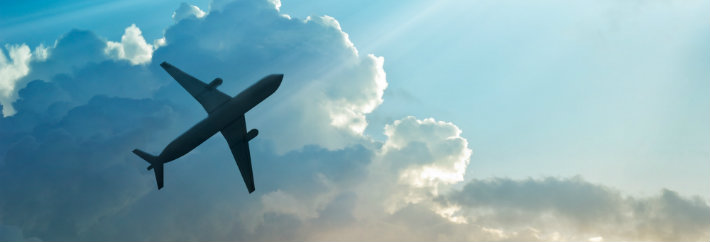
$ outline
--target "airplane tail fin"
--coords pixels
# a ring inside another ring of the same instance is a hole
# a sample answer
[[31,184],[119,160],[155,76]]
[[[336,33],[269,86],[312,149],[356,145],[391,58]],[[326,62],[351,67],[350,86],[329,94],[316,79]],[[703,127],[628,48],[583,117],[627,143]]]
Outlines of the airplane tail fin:
[[146,168],[149,170],[153,169],[155,174],[158,189],[161,189],[163,186],[163,169],[164,163],[157,159],[159,158],[155,156],[138,149],[134,149],[133,152],[134,153],[143,159],[147,162],[151,164],[151,165]]

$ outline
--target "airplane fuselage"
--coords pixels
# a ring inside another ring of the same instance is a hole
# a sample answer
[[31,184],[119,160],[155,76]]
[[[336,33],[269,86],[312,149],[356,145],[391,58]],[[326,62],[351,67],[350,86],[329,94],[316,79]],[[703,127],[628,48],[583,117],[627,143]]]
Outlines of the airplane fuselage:
[[232,123],[265,99],[275,92],[281,83],[282,75],[269,75],[251,86],[221,105],[204,119],[196,124],[167,145],[157,158],[163,163],[166,163],[174,160],[186,154],[217,133]]

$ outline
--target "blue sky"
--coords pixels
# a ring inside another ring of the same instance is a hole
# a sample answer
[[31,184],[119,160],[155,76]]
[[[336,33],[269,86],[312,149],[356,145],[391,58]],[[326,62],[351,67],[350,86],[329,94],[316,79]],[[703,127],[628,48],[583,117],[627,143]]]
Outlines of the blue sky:
[[[11,185],[0,189],[1,196],[11,198],[0,204],[0,240],[285,240],[473,240],[697,240],[708,236],[710,209],[710,82],[710,32],[707,27],[709,1],[556,1],[534,2],[504,1],[410,1],[405,4],[382,1],[189,1],[118,1],[47,1],[3,3],[0,13],[0,100],[6,116],[0,119],[0,182]],[[220,90],[233,95],[263,75],[279,72],[286,76],[278,93],[247,114],[248,125],[261,131],[252,144],[257,192],[251,195],[242,192],[241,180],[222,139],[214,138],[166,168],[166,189],[155,191],[152,177],[138,158],[127,152],[137,147],[155,153],[204,115],[203,110],[156,65],[165,60],[206,81],[219,76],[226,80]],[[438,221],[436,227],[415,221]]]
[[[599,182],[611,182],[632,192],[649,193],[662,186],[707,196],[710,185],[706,178],[710,175],[709,128],[708,68],[710,35],[703,21],[708,19],[707,2],[642,2],[618,3],[610,2],[590,3],[563,1],[524,4],[509,1],[439,2],[415,1],[407,6],[383,3],[363,4],[362,9],[353,6],[342,8],[336,3],[322,3],[313,8],[292,6],[297,17],[322,11],[337,17],[358,47],[385,57],[391,95],[373,115],[373,122],[387,122],[402,116],[435,117],[455,123],[463,129],[476,154],[469,173],[472,177],[505,176],[517,177],[578,174]],[[372,134],[380,132],[377,125],[370,125]],[[283,11],[289,11],[289,2],[284,2]]]

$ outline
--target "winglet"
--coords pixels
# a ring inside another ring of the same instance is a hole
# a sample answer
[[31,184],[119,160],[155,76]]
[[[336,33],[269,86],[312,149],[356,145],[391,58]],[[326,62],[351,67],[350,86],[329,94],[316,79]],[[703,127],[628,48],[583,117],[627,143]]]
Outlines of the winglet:
[[247,185],[248,191],[250,194],[254,192],[255,191],[255,187],[253,182],[253,178],[251,178],[251,180],[250,185],[248,182]]

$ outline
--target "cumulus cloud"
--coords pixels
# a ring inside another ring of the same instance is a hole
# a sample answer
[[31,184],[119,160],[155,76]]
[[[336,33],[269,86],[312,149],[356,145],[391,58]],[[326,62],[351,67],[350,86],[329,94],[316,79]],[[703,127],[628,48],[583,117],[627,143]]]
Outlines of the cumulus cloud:
[[133,65],[149,63],[154,49],[164,44],[164,39],[157,39],[154,45],[147,44],[142,36],[139,28],[132,24],[126,29],[121,42],[106,41],[89,31],[73,30],[60,37],[53,46],[47,47],[41,44],[31,51],[27,45],[5,45],[9,52],[10,61],[0,50],[0,104],[3,108],[3,116],[7,117],[15,114],[16,110],[13,104],[18,98],[17,92],[22,89],[30,82],[36,80],[49,80],[58,75],[71,75],[76,68],[83,68],[86,64],[103,62],[111,59],[127,61]]
[[[307,235],[305,240],[348,240],[415,241],[625,241],[694,241],[706,239],[710,234],[710,208],[706,202],[696,197],[684,197],[672,191],[664,190],[658,195],[647,197],[623,196],[619,191],[602,185],[590,183],[578,177],[566,178],[549,178],[516,180],[505,178],[469,181],[464,188],[404,206],[391,213],[381,210],[376,214],[365,215],[357,207],[368,199],[366,193],[359,193],[349,199],[357,203],[351,207],[346,203],[333,198],[331,206],[341,202],[345,207],[338,214],[348,222],[326,228],[317,228],[321,219],[326,218],[330,210],[322,209],[314,216],[295,216],[300,232]],[[442,215],[435,207],[436,203],[446,207],[454,206],[460,209],[454,213],[467,222],[458,222]],[[281,211],[282,215],[295,213],[292,211]]]
[[[385,126],[384,131],[387,138],[378,151],[374,163],[371,167],[371,179],[373,183],[366,182],[367,186],[383,187],[382,192],[374,191],[380,197],[374,200],[385,200],[385,210],[393,212],[408,204],[419,203],[450,189],[451,185],[462,182],[467,167],[472,153],[465,138],[461,137],[461,131],[455,124],[439,121],[429,118],[422,120],[409,116]],[[454,219],[447,210],[453,208],[437,207],[436,210],[447,217]],[[371,189],[365,186],[365,190]]]
[[[237,92],[253,81],[272,73],[285,73],[285,79],[279,92],[257,108],[264,110],[254,119],[264,127],[270,127],[259,134],[275,143],[278,152],[284,152],[312,144],[334,149],[358,142],[367,124],[365,116],[382,103],[382,96],[387,86],[386,77],[383,67],[384,59],[373,55],[361,56],[334,18],[325,16],[302,19],[283,17],[270,1],[237,1],[225,4],[219,11],[214,11],[201,19],[184,19],[168,29],[165,34],[167,45],[154,52],[154,58],[168,61],[202,79],[211,79],[220,76],[225,80],[223,90],[228,93]],[[280,120],[289,120],[292,125],[282,125]],[[175,92],[184,92],[176,86]]]
[[483,225],[490,229],[500,231],[501,239],[506,239],[517,232],[534,227],[536,236],[558,237],[559,240],[584,240],[597,237],[603,240],[619,241],[624,240],[653,241],[692,241],[706,239],[710,234],[710,206],[699,197],[684,198],[675,192],[664,189],[659,195],[650,197],[638,197],[624,196],[618,191],[612,188],[587,182],[579,177],[567,178],[549,178],[518,180],[502,178],[486,180],[474,180],[467,183],[462,190],[452,192],[437,198],[439,202],[460,207],[460,213],[472,223]]
[[[11,46],[7,45],[5,48],[9,50],[10,61],[1,51],[0,53],[0,95],[5,99],[9,97],[14,90],[15,87],[14,82],[18,79],[26,75],[29,71],[29,66],[28,66],[31,56],[30,50],[26,45],[16,46]],[[9,110],[3,110],[3,114],[6,116],[15,110],[7,109]],[[3,106],[9,104],[4,102]]]
[[[136,26],[128,27],[121,42],[109,42],[88,31],[73,30],[63,36],[44,55],[46,60],[27,64],[30,71],[16,83],[22,83],[15,106],[17,114],[0,120],[0,238],[40,238],[48,240],[96,240],[165,241],[206,240],[231,241],[326,240],[431,241],[435,240],[530,241],[609,239],[669,240],[707,238],[708,203],[695,198],[687,198],[668,190],[655,197],[628,197],[615,190],[577,178],[530,180],[474,180],[459,188],[472,153],[458,126],[430,118],[405,117],[384,127],[386,139],[381,141],[363,135],[367,115],[380,105],[387,84],[382,57],[360,54],[333,17],[288,18],[278,11],[279,1],[251,1],[224,3],[202,18],[185,17],[166,30],[165,38],[154,43],[149,56],[147,45]],[[145,169],[147,164],[129,151],[137,147],[157,154],[166,144],[206,115],[199,105],[156,64],[166,60],[206,82],[220,75],[225,81],[220,91],[233,95],[266,74],[285,73],[281,88],[246,116],[249,127],[260,128],[260,137],[250,142],[257,190],[248,195],[226,143],[221,137],[210,139],[181,159],[166,165],[165,188],[156,192],[153,174]],[[144,65],[131,62],[143,52]],[[612,231],[615,226],[625,230]]]
[[[87,104],[72,110],[60,121],[31,133],[22,135],[5,153],[0,171],[0,181],[4,184],[0,192],[5,199],[2,204],[3,223],[22,225],[23,230],[49,238],[67,240],[89,228],[100,220],[115,213],[142,196],[150,190],[147,185],[149,181],[141,178],[140,167],[130,165],[130,155],[124,151],[130,150],[134,143],[153,135],[157,127],[170,124],[171,110],[166,105],[146,100],[129,100],[117,98],[95,97]],[[40,208],[42,213],[32,213]],[[29,191],[29,193],[20,193],[16,191]],[[112,110],[104,112],[98,110]]]
[[198,7],[184,2],[179,6],[179,8],[174,11],[172,15],[172,19],[176,22],[178,22],[184,19],[193,17],[197,18],[201,18],[205,16],[207,14]]
[[[192,117],[204,115],[202,110],[187,108],[196,103],[156,65],[133,65],[124,59],[134,55],[125,47],[133,43],[146,47],[136,26],[127,28],[121,43],[108,42],[88,31],[74,30],[59,38],[45,62],[32,64],[32,72],[25,76],[26,86],[20,93],[16,106],[20,113],[0,120],[0,163],[4,185],[0,190],[4,197],[15,198],[0,203],[3,224],[19,225],[28,234],[59,240],[76,238],[99,239],[109,236],[138,240],[154,238],[171,239],[200,238],[257,238],[262,232],[277,228],[271,220],[298,222],[319,215],[322,209],[331,211],[341,206],[332,201],[345,202],[353,195],[338,188],[355,183],[365,172],[373,151],[357,144],[331,150],[315,146],[302,146],[309,143],[326,143],[327,133],[313,141],[292,145],[300,150],[273,156],[273,143],[265,141],[266,149],[253,145],[254,160],[264,160],[265,167],[255,169],[256,175],[263,178],[276,176],[287,178],[273,182],[262,178],[257,184],[264,198],[251,202],[242,194],[230,192],[228,199],[245,201],[243,207],[260,213],[252,214],[230,206],[226,211],[245,220],[224,223],[222,233],[205,228],[205,233],[190,232],[167,235],[161,231],[174,230],[175,221],[185,221],[179,214],[166,214],[158,210],[143,211],[156,199],[143,200],[153,188],[153,179],[140,160],[136,163],[129,151],[137,146],[156,151],[191,124],[194,120],[176,119],[176,115]],[[223,10],[219,19],[205,19],[209,24],[192,29],[193,20],[185,19],[166,32],[165,47],[157,51],[163,60],[188,63],[179,67],[188,70],[206,63],[222,62],[223,56],[210,51],[216,46],[195,44],[216,39],[236,43],[237,47],[221,46],[238,52],[223,52],[231,56],[239,56],[241,50],[260,50],[216,67],[232,79],[233,89],[239,90],[270,71],[259,71],[255,66],[267,66],[273,70],[282,70],[293,79],[293,94],[281,100],[302,100],[281,110],[293,109],[286,115],[276,113],[273,117],[307,119],[308,115],[298,113],[309,110],[322,116],[309,118],[319,123],[287,122],[288,129],[299,130],[300,134],[317,133],[321,125],[333,128],[328,132],[343,132],[343,139],[357,136],[344,121],[332,126],[331,110],[353,110],[340,115],[360,115],[364,121],[363,110],[374,110],[369,97],[379,104],[384,87],[352,93],[348,89],[385,82],[381,59],[373,56],[359,57],[353,46],[333,19],[291,20],[283,17],[268,3],[247,2]],[[220,178],[199,180],[213,184],[225,184],[220,179],[236,177],[236,165],[227,161],[224,175],[214,176],[199,172],[201,166],[168,171],[166,182],[186,192],[207,193],[210,199],[230,188],[206,189],[198,184],[192,186],[187,182],[198,176]],[[197,42],[181,38],[182,33],[197,36],[188,31],[215,31],[233,23],[229,20],[255,11],[261,14],[243,20],[244,27],[226,31],[223,39],[205,37]],[[187,156],[189,160],[233,160],[224,144],[206,142],[201,149]],[[295,206],[301,203],[308,213],[291,213],[270,205],[279,197],[285,197]],[[320,72],[299,74],[294,70],[333,62],[334,56],[345,63],[337,69],[317,68]],[[223,213],[212,209],[217,200],[205,199],[210,205],[194,220],[209,221]],[[181,201],[176,194],[165,199],[160,206],[182,210],[193,205],[172,201]],[[269,30],[283,28],[280,33],[264,33],[269,36],[256,35],[241,42],[232,40],[244,32]],[[138,229],[134,227],[135,219],[147,215],[156,219]],[[147,228],[154,233],[125,235],[124,231]],[[252,26],[261,18],[272,22],[273,26]],[[230,181],[231,189],[243,188],[239,179]],[[28,203],[34,195],[44,197],[37,203]],[[265,49],[260,38],[274,41]],[[335,216],[331,220],[347,221],[347,216]],[[292,60],[300,60],[301,65],[286,65]],[[251,232],[241,237],[234,234],[244,230]],[[214,74],[214,70],[199,68],[203,72]],[[275,122],[263,124],[267,131]],[[200,56],[203,47],[210,55]],[[282,48],[283,54],[268,48]],[[185,55],[183,47],[193,51]],[[333,101],[346,106],[337,108]],[[18,193],[21,189],[33,193]],[[279,34],[290,38],[278,39]],[[311,108],[303,102],[314,104]],[[262,72],[248,75],[252,71]]]
[[4,51],[0,48],[0,106],[3,107],[2,112],[3,116],[8,116],[14,114],[15,110],[11,104],[15,99],[16,90],[23,87],[17,85],[18,80],[24,77],[29,73],[30,69],[29,65],[31,61],[42,61],[46,59],[48,55],[48,50],[42,45],[36,47],[33,54],[27,45],[24,44],[20,45],[5,45],[5,49],[8,51],[9,57],[4,55]]
[[113,58],[128,60],[130,63],[135,65],[148,63],[152,60],[153,45],[147,43],[143,37],[140,29],[134,24],[126,28],[120,42],[107,41],[105,51],[107,55]]
[[[441,184],[454,184],[462,181],[472,152],[468,147],[468,141],[460,136],[462,132],[458,127],[451,123],[437,121],[432,118],[419,120],[411,116],[396,121],[391,125],[385,126],[385,134],[388,138],[384,145],[384,160],[396,161],[408,166],[400,174],[400,181],[416,187],[436,187]],[[415,155],[411,152],[426,152],[427,154]]]

